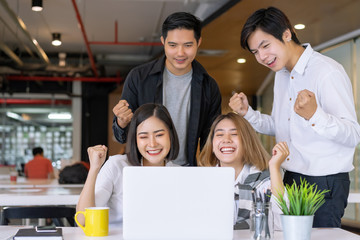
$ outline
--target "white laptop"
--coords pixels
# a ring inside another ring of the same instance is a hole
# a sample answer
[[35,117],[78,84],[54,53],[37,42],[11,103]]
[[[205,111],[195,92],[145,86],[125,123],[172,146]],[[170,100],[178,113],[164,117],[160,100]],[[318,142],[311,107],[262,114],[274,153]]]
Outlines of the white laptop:
[[124,167],[123,186],[123,235],[124,239],[154,239],[158,240],[163,239],[206,239],[229,240],[233,238],[234,191],[234,168],[208,167]]

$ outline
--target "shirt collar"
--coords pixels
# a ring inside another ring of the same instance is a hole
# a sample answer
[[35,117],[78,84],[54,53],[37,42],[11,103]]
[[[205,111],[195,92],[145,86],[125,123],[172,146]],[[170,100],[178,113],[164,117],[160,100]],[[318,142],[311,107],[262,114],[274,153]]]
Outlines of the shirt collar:
[[295,70],[298,74],[303,75],[303,74],[308,63],[310,59],[310,58],[314,51],[309,43],[306,43],[301,46],[305,47],[305,50],[300,57],[293,69],[294,72]]
[[[165,66],[166,56],[164,55],[162,55],[155,63],[149,74],[149,75],[161,73],[164,71]],[[192,75],[196,77],[197,76],[208,75],[208,74],[201,64],[194,59],[192,63]],[[200,82],[204,79],[201,77],[199,77],[194,79],[198,81]]]

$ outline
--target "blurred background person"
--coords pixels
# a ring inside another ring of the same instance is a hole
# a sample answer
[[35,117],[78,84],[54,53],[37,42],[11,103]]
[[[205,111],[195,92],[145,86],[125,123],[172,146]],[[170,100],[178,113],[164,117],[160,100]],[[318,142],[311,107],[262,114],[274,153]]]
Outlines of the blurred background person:
[[52,164],[50,160],[44,157],[43,150],[41,147],[35,147],[37,148],[33,148],[33,154],[34,158],[26,164],[25,165],[25,176],[28,178],[46,179],[50,178],[51,179],[55,178],[54,176],[54,172]]

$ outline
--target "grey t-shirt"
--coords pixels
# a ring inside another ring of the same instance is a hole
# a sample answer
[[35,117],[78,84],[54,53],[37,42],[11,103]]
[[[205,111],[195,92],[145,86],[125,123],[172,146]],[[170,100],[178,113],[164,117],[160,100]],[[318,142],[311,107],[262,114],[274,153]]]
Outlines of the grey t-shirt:
[[178,135],[180,148],[178,156],[173,162],[179,165],[188,165],[188,160],[186,154],[186,147],[187,135],[188,123],[190,111],[190,94],[191,90],[192,70],[187,73],[183,75],[179,76],[173,74],[165,67],[163,75],[163,104],[168,110],[171,116],[175,126]]

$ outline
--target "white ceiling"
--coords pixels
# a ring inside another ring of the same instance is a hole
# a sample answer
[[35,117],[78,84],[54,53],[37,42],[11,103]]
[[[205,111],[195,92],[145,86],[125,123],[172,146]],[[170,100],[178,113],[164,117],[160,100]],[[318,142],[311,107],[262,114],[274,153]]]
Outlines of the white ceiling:
[[[88,41],[94,41],[115,42],[115,22],[117,22],[117,41],[137,43],[142,42],[154,42],[159,43],[160,30],[163,20],[170,14],[177,11],[185,11],[190,12],[202,19],[211,19],[203,29],[202,35],[203,39],[199,53],[203,53],[207,50],[222,52],[213,56],[209,54],[198,54],[197,59],[218,83],[223,99],[223,108],[227,103],[232,91],[243,91],[249,96],[254,95],[268,74],[270,70],[258,64],[252,55],[240,47],[240,36],[241,28],[249,15],[257,9],[272,6],[278,7],[285,12],[293,24],[300,23],[306,24],[306,29],[297,31],[300,42],[308,42],[315,46],[360,29],[360,0],[242,0],[58,0],[44,0],[44,10],[40,12],[31,12],[31,0],[0,0],[0,89],[9,75],[54,76],[74,76],[75,70],[80,71],[82,76],[94,77],[88,57],[88,53],[84,39],[76,17],[75,5],[78,10],[85,29]],[[95,59],[96,69],[100,77],[110,77],[118,74],[123,78],[131,67],[140,64],[158,56],[163,52],[162,46],[109,45],[98,45],[90,44],[90,48]],[[48,65],[45,70],[43,63],[29,40],[11,18],[6,6],[17,16],[23,20],[31,37],[36,39],[49,58],[53,67],[51,71]],[[26,65],[40,70],[29,70],[16,66],[15,61],[9,58],[1,47],[5,45]],[[63,44],[57,48],[51,45],[52,32],[61,32]],[[61,51],[66,53],[67,68],[58,67],[58,55]],[[24,50],[24,46],[21,42],[30,47],[34,57],[30,57]],[[236,63],[236,59],[241,57],[246,58],[247,62],[243,64]],[[210,15],[220,9],[224,10],[223,14]],[[67,85],[58,80],[59,84]],[[40,86],[41,82],[35,81]]]
[[[58,65],[58,53],[63,52],[67,54],[67,64],[75,66],[89,65],[88,54],[83,35],[76,14],[77,8],[89,42],[114,42],[116,37],[118,42],[156,42],[160,44],[161,26],[166,17],[174,12],[181,11],[193,13],[203,20],[226,3],[228,0],[100,0],[57,0],[43,0],[43,11],[35,12],[31,10],[31,0],[0,0],[0,42],[4,43],[26,63],[42,63],[38,56],[31,58],[25,58],[25,45],[36,53],[36,49],[27,35],[22,32],[12,16],[12,12],[23,21],[30,36],[36,40],[54,65]],[[162,46],[105,45],[89,44],[98,68],[103,70],[103,76],[112,76],[118,73],[125,75],[129,68],[152,59],[162,53]],[[61,33],[62,45],[57,47],[51,45],[52,36],[54,32]],[[1,68],[0,73],[9,73],[8,69]],[[117,30],[115,27],[117,21]]]
[[[76,69],[80,71],[82,76],[95,77],[88,58],[89,54],[77,14],[78,13],[85,30],[85,34],[89,42],[102,42],[111,43],[117,41],[117,45],[95,44],[89,44],[91,53],[94,57],[97,72],[100,77],[108,77],[119,75],[124,78],[129,70],[133,67],[156,57],[163,53],[163,46],[122,45],[120,42],[140,43],[147,42],[160,44],[161,28],[163,22],[167,16],[174,12],[183,11],[192,13],[203,20],[230,1],[224,0],[76,0],[43,0],[43,11],[35,12],[31,10],[31,0],[0,0],[0,84],[8,75],[43,76],[75,76]],[[45,123],[51,123],[47,118],[47,114],[51,111],[72,111],[68,106],[37,106],[12,104],[0,109],[0,116],[5,116],[5,112],[11,111],[20,114],[28,114],[34,122]],[[32,95],[11,93],[2,96],[6,98],[21,98],[25,99],[44,98]],[[57,47],[51,45],[52,33],[61,33],[62,45]],[[66,67],[59,67],[59,53],[66,53]],[[14,61],[6,50],[20,59],[24,66],[21,66]],[[49,64],[45,64],[38,49],[44,50],[45,58],[51,59]],[[37,48],[33,43],[34,38],[41,48]],[[23,31],[17,19],[24,23]],[[43,83],[36,81],[40,88]],[[49,99],[54,98],[53,94],[49,95]],[[49,90],[44,86],[44,91]]]

